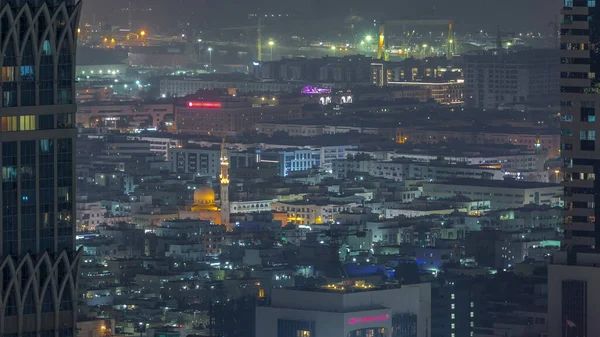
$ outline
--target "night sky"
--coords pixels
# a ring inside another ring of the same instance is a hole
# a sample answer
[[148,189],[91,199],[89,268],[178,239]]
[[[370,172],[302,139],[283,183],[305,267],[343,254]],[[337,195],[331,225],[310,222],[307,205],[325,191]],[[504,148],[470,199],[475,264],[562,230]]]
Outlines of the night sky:
[[[341,1],[331,0],[135,0],[153,8],[153,19],[173,23],[179,20],[212,20],[228,25],[232,22],[236,22],[260,8],[265,12],[284,13],[293,14],[305,20],[312,18],[317,19],[329,18],[333,20],[343,18],[353,12],[368,18],[374,18],[384,16],[389,19],[395,17],[429,17],[434,16],[455,18],[457,24],[465,30],[495,30],[498,24],[506,30],[531,30],[548,31],[549,23],[556,20],[563,0],[392,0],[347,0]],[[94,13],[97,21],[116,16],[114,12],[123,7],[127,7],[128,0],[85,0],[83,22],[91,22]]]

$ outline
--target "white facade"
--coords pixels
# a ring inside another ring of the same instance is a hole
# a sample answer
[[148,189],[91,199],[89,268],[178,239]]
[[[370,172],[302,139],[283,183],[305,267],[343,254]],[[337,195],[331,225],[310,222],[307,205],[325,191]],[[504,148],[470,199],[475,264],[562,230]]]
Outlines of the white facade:
[[244,81],[234,82],[210,81],[195,79],[167,79],[169,78],[160,80],[160,92],[162,97],[183,97],[188,95],[195,94],[198,90],[227,89],[236,89],[237,92],[242,93],[262,92],[277,93],[286,92],[290,93],[296,88],[288,83],[260,82],[248,82]]
[[436,199],[447,199],[459,195],[467,197],[473,200],[490,200],[492,210],[512,208],[519,208],[528,204],[545,205],[551,205],[552,198],[563,193],[561,185],[513,181],[503,181],[468,179],[445,182],[426,182],[423,186],[423,195]]
[[127,139],[130,140],[135,140],[142,141],[150,143],[150,152],[164,156],[165,160],[169,161],[169,149],[173,148],[177,148],[182,146],[182,141],[178,139],[164,138],[159,137],[137,136],[128,136]]
[[241,201],[230,201],[230,207],[231,213],[250,213],[265,212],[269,212],[273,209],[271,207],[272,203],[276,202],[276,199],[267,199],[265,200]]
[[77,215],[76,226],[78,231],[93,230],[96,226],[106,222],[106,209],[102,207],[102,202],[77,202],[76,206],[77,210]]
[[403,286],[399,288],[389,289],[363,289],[352,292],[320,289],[316,290],[272,289],[271,306],[259,306],[256,310],[256,336],[266,337],[329,336],[354,336],[360,331],[366,329],[377,329],[376,333],[389,337],[394,327],[393,322],[402,320],[402,316],[412,316],[418,337],[427,337],[431,329],[431,288],[429,283]]

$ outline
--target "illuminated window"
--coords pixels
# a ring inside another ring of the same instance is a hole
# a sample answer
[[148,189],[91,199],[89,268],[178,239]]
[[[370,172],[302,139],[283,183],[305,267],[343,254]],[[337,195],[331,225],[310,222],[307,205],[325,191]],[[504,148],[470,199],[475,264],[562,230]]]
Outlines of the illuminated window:
[[470,323],[470,327],[474,327],[474,323],[472,320]]
[[27,115],[25,116],[20,116],[19,126],[19,130],[22,131],[29,131],[36,130],[36,116],[32,115]]
[[455,333],[451,333],[451,337],[455,337]]
[[453,302],[451,305],[451,309],[455,309],[455,305]]
[[470,307],[473,308],[474,306],[474,302],[470,302]]
[[296,334],[296,337],[311,337],[311,334],[309,330],[298,330]]
[[17,126],[17,117],[12,116],[14,117],[2,117],[1,120],[2,128],[2,132],[7,132],[18,131]]
[[453,312],[451,315],[451,319],[455,319],[455,315]]
[[470,312],[470,317],[474,317],[474,312]]
[[2,70],[2,81],[5,82],[11,82],[16,81],[16,67],[11,67],[13,66],[9,67],[3,67]]
[[455,323],[451,323],[451,329],[455,329]]
[[455,298],[455,294],[453,294],[455,293],[451,294],[451,299],[454,300]]

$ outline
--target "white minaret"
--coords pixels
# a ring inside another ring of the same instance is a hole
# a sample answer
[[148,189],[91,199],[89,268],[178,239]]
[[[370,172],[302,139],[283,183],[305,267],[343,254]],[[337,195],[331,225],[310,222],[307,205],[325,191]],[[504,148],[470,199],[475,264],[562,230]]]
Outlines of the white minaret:
[[230,216],[229,193],[229,163],[228,154],[225,145],[225,140],[224,138],[221,146],[220,169],[220,197],[221,219],[221,224],[228,226],[230,222]]

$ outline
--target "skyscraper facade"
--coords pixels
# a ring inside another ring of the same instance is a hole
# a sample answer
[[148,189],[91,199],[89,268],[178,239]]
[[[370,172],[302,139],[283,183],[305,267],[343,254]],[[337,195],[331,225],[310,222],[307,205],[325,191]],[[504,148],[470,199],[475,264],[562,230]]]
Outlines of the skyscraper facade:
[[596,174],[600,174],[600,146],[596,146],[596,135],[600,121],[596,121],[596,108],[600,108],[600,15],[595,0],[565,0],[562,11],[563,19],[561,29],[561,155],[564,159],[563,176],[565,208],[564,225],[564,237],[562,250],[554,254],[552,263],[548,269],[548,337],[591,336],[600,334],[600,322],[596,319],[600,313],[600,307],[595,305],[594,299],[600,295],[600,177],[596,180]]
[[0,289],[0,335],[4,337],[65,337],[74,336],[78,257],[74,246],[74,212],[75,208],[74,149],[76,130],[73,123],[76,111],[74,92],[75,57],[77,37],[77,29],[81,4],[80,0],[0,0],[1,96],[0,119],[0,164],[2,168],[2,180],[0,200],[0,271],[2,282]]
[[595,0],[564,0],[563,19],[561,31],[561,155],[564,159],[564,184],[566,212],[564,225],[565,233],[564,245],[566,250],[574,252],[579,251],[600,251],[600,176],[597,180],[595,174],[600,174],[600,145],[596,146],[599,121],[596,120],[596,108],[600,109],[600,17]]

